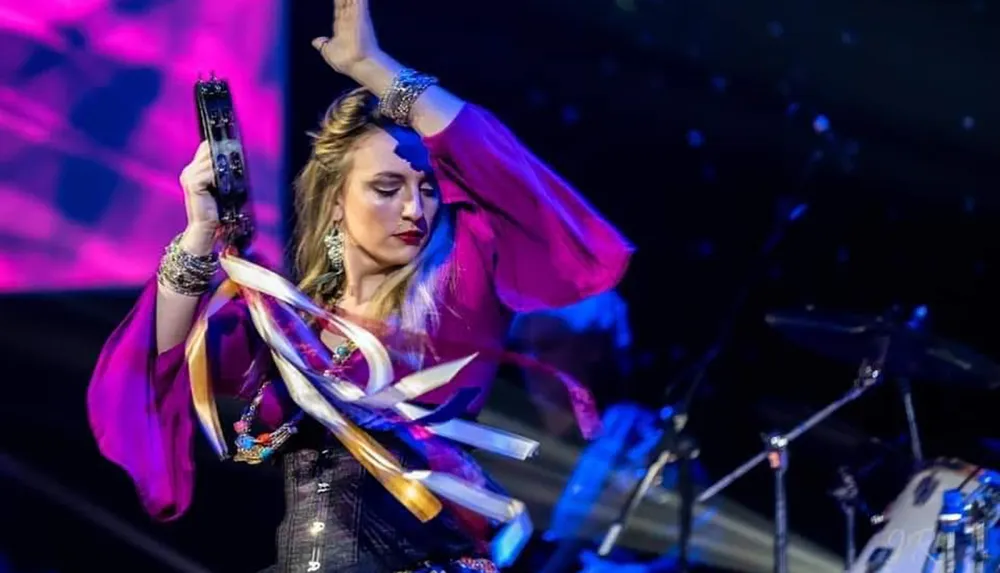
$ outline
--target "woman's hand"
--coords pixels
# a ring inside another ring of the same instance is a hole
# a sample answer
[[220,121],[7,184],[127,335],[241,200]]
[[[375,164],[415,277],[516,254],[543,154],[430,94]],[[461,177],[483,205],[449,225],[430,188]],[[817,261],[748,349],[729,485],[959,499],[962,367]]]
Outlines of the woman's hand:
[[[403,68],[401,64],[380,50],[372,25],[369,9],[369,0],[334,0],[333,38],[321,37],[313,39],[312,44],[333,69],[347,76],[377,96],[382,97],[391,87],[394,79]],[[462,108],[464,102],[436,86],[431,86],[414,104],[410,119],[417,132],[425,136],[435,135],[452,122]]]
[[215,240],[215,235],[219,222],[219,217],[216,203],[209,191],[209,187],[214,184],[214,172],[209,144],[203,141],[197,149],[192,160],[181,172],[180,183],[184,192],[187,215],[187,226],[181,241],[181,248],[194,255],[206,255],[212,251]]
[[333,36],[315,38],[311,43],[320,53],[326,62],[337,71],[358,81],[361,69],[369,62],[380,59],[381,55],[372,24],[367,0],[334,0]]

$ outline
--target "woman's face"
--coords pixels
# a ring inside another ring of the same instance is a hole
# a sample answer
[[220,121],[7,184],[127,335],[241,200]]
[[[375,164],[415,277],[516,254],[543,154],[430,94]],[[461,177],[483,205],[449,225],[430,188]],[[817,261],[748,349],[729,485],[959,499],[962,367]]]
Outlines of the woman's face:
[[352,152],[350,169],[335,212],[335,219],[342,222],[350,244],[381,268],[402,266],[413,260],[427,242],[440,204],[439,192],[431,170],[427,151],[416,132],[401,128],[390,128],[391,132],[379,128],[362,138]]

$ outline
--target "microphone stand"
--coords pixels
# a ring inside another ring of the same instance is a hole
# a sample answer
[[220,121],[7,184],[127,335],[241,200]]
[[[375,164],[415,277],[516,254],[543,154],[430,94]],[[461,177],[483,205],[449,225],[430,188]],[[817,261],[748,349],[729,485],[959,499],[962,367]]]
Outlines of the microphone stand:
[[774,573],[788,573],[787,551],[788,537],[787,499],[785,485],[785,476],[788,466],[788,456],[787,447],[790,441],[784,436],[777,432],[768,434],[763,437],[766,447],[767,458],[774,475],[775,503],[775,526],[773,548]]
[[686,434],[683,428],[677,439],[678,469],[678,489],[681,502],[680,509],[679,554],[679,562],[681,566],[681,570],[686,572],[689,564],[689,548],[693,525],[694,487],[693,469],[692,465],[699,452],[696,443],[693,438]]
[[787,511],[784,476],[788,466],[787,447],[791,442],[847,404],[855,400],[880,380],[882,367],[888,347],[888,341],[884,340],[878,357],[873,364],[867,360],[863,361],[857,378],[852,388],[839,399],[813,415],[786,434],[771,434],[765,437],[766,449],[740,466],[701,493],[696,500],[700,503],[705,503],[739,478],[764,461],[769,461],[775,480],[775,512],[774,573],[788,573],[787,560]]
[[689,547],[693,522],[693,508],[695,499],[691,463],[699,454],[697,443],[688,431],[688,411],[707,372],[731,338],[734,326],[760,274],[790,225],[805,213],[807,205],[802,203],[789,210],[778,222],[764,243],[757,257],[757,263],[751,267],[751,275],[737,295],[715,341],[701,358],[682,374],[667,390],[668,396],[677,385],[685,379],[691,377],[691,381],[684,397],[676,407],[668,406],[662,409],[660,417],[662,436],[655,450],[659,452],[652,464],[648,466],[644,476],[631,491],[617,518],[610,527],[600,545],[597,555],[604,557],[610,553],[645,495],[667,464],[678,461],[678,487],[680,500],[679,517],[679,571],[684,572],[689,570]]
[[[676,407],[668,406],[662,409],[660,418],[663,436],[655,451],[660,452],[631,492],[619,515],[609,528],[599,548],[598,555],[604,558],[612,550],[645,494],[668,463],[679,461],[678,488],[681,499],[679,511],[680,524],[679,539],[679,570],[684,573],[689,570],[688,558],[695,499],[691,463],[699,454],[697,443],[688,432],[688,412],[695,396],[710,367],[731,339],[735,324],[759,278],[790,226],[808,210],[808,202],[801,202],[782,214],[771,233],[766,239],[753,264],[748,272],[749,276],[736,296],[714,342],[700,359],[683,371],[666,390],[668,400],[674,388],[687,379],[691,380],[686,395]],[[824,146],[833,148],[835,157],[842,155],[831,132],[822,129],[821,146],[810,153],[801,171],[799,184],[802,188],[826,155]]]
[[654,450],[659,452],[654,460],[647,468],[642,479],[632,489],[616,520],[612,524],[606,533],[598,549],[598,555],[605,558],[616,545],[621,534],[631,519],[645,495],[656,481],[665,466],[677,460],[676,447],[677,435],[686,423],[685,416],[676,414],[671,407],[666,407],[661,412],[661,437]]

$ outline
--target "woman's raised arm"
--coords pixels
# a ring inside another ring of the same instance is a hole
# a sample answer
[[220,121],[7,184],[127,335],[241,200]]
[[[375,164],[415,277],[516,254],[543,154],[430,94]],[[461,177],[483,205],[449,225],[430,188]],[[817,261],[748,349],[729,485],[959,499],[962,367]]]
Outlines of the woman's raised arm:
[[[333,37],[318,37],[311,42],[330,66],[340,73],[346,75],[378,96],[387,93],[396,77],[405,69],[402,65],[379,48],[372,24],[367,0],[334,0]],[[432,136],[444,130],[458,115],[464,104],[462,100],[438,86],[429,86],[412,106],[409,118],[413,128],[423,136]]]
[[156,299],[156,347],[158,353],[162,353],[184,341],[191,328],[201,295],[208,284],[207,280],[199,280],[193,285],[190,275],[194,274],[199,279],[210,279],[216,266],[212,256],[218,219],[217,207],[208,190],[215,178],[208,142],[201,142],[191,162],[182,171],[180,182],[184,192],[188,223],[185,232],[168,249],[168,253],[160,270],[158,293]]
[[[614,287],[624,274],[633,249],[629,243],[570,186],[527,149],[502,123],[483,109],[465,102],[436,85],[427,86],[426,76],[414,74],[379,49],[371,23],[367,0],[335,0],[334,35],[313,39],[313,45],[333,69],[350,77],[377,95],[412,99],[397,107],[405,110],[406,120],[424,139],[446,203],[464,203],[478,220],[467,226],[488,228],[485,247],[497,295],[504,304],[515,311],[529,311],[571,304]],[[388,102],[391,112],[396,102]]]

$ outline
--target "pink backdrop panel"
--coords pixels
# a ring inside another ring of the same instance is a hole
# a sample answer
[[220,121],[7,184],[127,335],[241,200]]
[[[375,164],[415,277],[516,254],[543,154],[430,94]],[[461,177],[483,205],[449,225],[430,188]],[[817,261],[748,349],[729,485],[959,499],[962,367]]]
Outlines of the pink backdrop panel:
[[0,292],[13,292],[124,287],[140,284],[153,275],[164,245],[185,226],[185,209],[177,177],[199,143],[192,84],[212,72],[230,81],[247,151],[258,233],[255,247],[267,260],[280,262],[284,64],[280,0],[228,0],[219,3],[194,0],[0,0],[0,181]]

